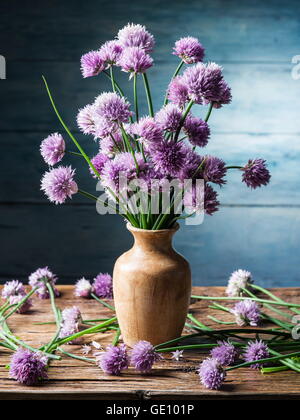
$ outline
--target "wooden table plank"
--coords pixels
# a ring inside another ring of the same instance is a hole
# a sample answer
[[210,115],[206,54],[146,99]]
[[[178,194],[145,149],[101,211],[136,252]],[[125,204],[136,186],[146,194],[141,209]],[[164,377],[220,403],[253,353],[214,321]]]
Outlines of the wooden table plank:
[[[130,400],[191,399],[235,399],[239,398],[248,399],[270,399],[274,398],[291,399],[300,399],[300,377],[297,373],[290,371],[269,375],[263,375],[258,371],[247,369],[241,369],[230,372],[224,385],[220,391],[211,391],[204,389],[200,383],[196,370],[201,360],[206,356],[198,351],[184,352],[184,359],[179,362],[170,359],[170,355],[165,353],[165,359],[157,363],[151,373],[147,375],[139,375],[131,368],[118,377],[109,376],[105,374],[97,367],[87,363],[65,357],[60,361],[52,362],[49,374],[49,381],[38,387],[25,387],[8,378],[8,371],[4,368],[9,362],[11,353],[7,350],[0,350],[0,399],[126,399]],[[37,347],[48,341],[55,330],[55,325],[36,325],[32,323],[54,321],[49,301],[42,301],[35,298],[33,310],[27,315],[15,315],[9,320],[9,324],[16,335],[28,343]],[[61,286],[62,296],[56,301],[61,309],[74,305],[79,306],[85,319],[108,317],[112,314],[108,309],[103,307],[93,300],[85,300],[74,297],[72,286]],[[211,315],[216,315],[225,321],[230,319],[230,315],[216,312],[208,308],[208,301],[197,302],[191,304],[190,311],[207,325],[217,327],[214,323],[207,318],[208,310]],[[291,301],[299,303],[300,288],[273,289],[274,293]],[[224,288],[218,287],[194,287],[193,294],[220,296],[224,294]],[[113,333],[97,334],[83,338],[82,343],[90,343],[93,339],[105,346],[111,342]],[[64,346],[68,350],[80,355],[81,346]],[[228,327],[220,325],[220,329]]]

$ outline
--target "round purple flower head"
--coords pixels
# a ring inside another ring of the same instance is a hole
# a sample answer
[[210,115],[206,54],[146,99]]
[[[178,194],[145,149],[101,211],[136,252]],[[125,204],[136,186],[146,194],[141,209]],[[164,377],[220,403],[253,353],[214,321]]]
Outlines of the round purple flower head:
[[147,373],[150,372],[154,363],[162,358],[162,356],[156,352],[154,348],[150,342],[146,341],[138,341],[134,346],[131,353],[131,357],[130,362],[135,368],[137,370],[143,373]]
[[138,47],[129,47],[124,50],[117,64],[122,68],[122,71],[130,73],[130,80],[134,74],[143,73],[153,65],[153,59],[143,50]]
[[[22,314],[24,314],[28,312],[32,306],[32,301],[31,299],[27,299],[26,302],[21,305],[17,311],[17,313]],[[24,299],[24,295],[16,295],[14,296],[10,296],[9,301],[10,305],[15,305],[19,304],[22,299]]]
[[202,184],[194,184],[190,190],[186,190],[184,194],[184,203],[186,211],[190,213],[190,214],[195,212],[200,213],[204,211],[207,215],[211,215],[215,212],[218,211],[220,203],[217,199],[218,193],[209,185],[204,183],[204,189]]
[[79,308],[75,306],[67,308],[65,308],[62,312],[62,320],[65,321],[75,322],[79,322],[82,320],[82,316]]
[[232,98],[231,90],[226,81],[224,80],[222,80],[219,84],[219,90],[218,99],[213,102],[213,107],[216,108],[221,108],[222,106],[223,105],[228,104],[231,102]]
[[116,93],[112,92],[104,92],[96,98],[94,104],[95,110],[95,114],[106,119],[111,122],[126,123],[132,114],[130,110],[130,105],[125,98],[121,97]]
[[181,121],[182,115],[182,111],[177,105],[170,103],[165,106],[159,111],[157,113],[155,117],[155,120],[160,126],[163,130],[167,130],[172,132],[176,132],[177,128],[178,128]]
[[122,136],[120,132],[115,132],[111,138],[111,136],[107,136],[101,139],[100,146],[100,152],[105,153],[108,157],[112,158],[116,154],[121,152],[125,152],[124,147]]
[[104,274],[100,272],[94,280],[93,285],[93,290],[96,296],[100,298],[102,298],[113,299],[113,283],[111,275],[107,273]]
[[205,213],[209,215],[211,215],[220,209],[219,208],[220,203],[217,198],[218,194],[210,185],[206,184],[205,186],[204,205]]
[[176,41],[173,54],[179,57],[187,64],[191,64],[199,62],[203,60],[204,56],[205,49],[204,48],[197,38],[191,37],[185,37]]
[[226,372],[221,365],[216,359],[212,358],[208,358],[203,361],[198,370],[201,382],[204,386],[206,388],[214,390],[218,390],[222,385],[226,377]]
[[45,283],[46,280],[52,287],[56,296],[60,296],[58,291],[54,286],[57,280],[57,277],[50,271],[48,267],[43,267],[45,268],[40,268],[38,269],[29,276],[29,285],[33,288],[38,287],[37,292],[38,296],[42,299],[47,299],[51,296],[49,296],[49,292]]
[[210,354],[212,358],[217,360],[222,366],[229,366],[233,365],[236,361],[239,355],[238,352],[234,346],[229,342],[223,341],[225,342],[218,342],[218,346],[212,349],[210,353]]
[[168,93],[168,98],[172,103],[178,105],[182,109],[188,100],[188,89],[181,76],[177,76],[171,81],[169,85],[167,95]]
[[48,165],[52,166],[56,164],[61,161],[65,153],[65,142],[61,134],[57,133],[55,133],[50,135],[42,141],[40,148],[40,151],[43,158]]
[[129,360],[127,352],[127,348],[125,344],[122,344],[118,346],[109,345],[104,353],[100,354],[96,356],[96,362],[101,369],[106,373],[112,375],[120,375],[121,371],[127,369],[129,365]]
[[105,65],[102,59],[99,51],[92,51],[85,54],[81,57],[81,71],[84,78],[95,76],[102,72],[105,68]]
[[7,299],[13,296],[19,296],[17,295],[25,296],[26,294],[26,292],[24,286],[20,281],[16,280],[12,280],[7,282],[6,282],[2,290],[2,297],[3,299]]
[[20,383],[25,385],[30,386],[36,385],[40,381],[48,378],[47,371],[47,365],[48,359],[41,353],[36,353],[26,349],[20,348],[13,354],[11,359],[10,368],[10,378],[17,380]]
[[235,315],[237,325],[242,326],[250,325],[251,326],[257,326],[259,323],[261,315],[261,313],[259,305],[254,301],[250,299],[246,299],[237,303],[234,307],[230,312],[234,315]]
[[44,192],[50,201],[56,204],[61,204],[65,202],[67,198],[71,198],[72,195],[78,193],[78,187],[76,183],[73,178],[76,171],[69,166],[69,167],[60,166],[45,173],[41,181],[41,188]]
[[[105,164],[109,159],[109,157],[103,153],[99,153],[91,159],[91,161],[95,168],[101,176],[101,173],[103,169]],[[98,178],[97,177],[92,168],[90,168],[90,172],[94,178]]]
[[88,280],[83,277],[83,278],[77,281],[75,287],[75,296],[85,298],[90,298],[92,291],[92,286],[89,280]]
[[225,176],[227,171],[225,162],[223,160],[216,157],[210,156],[206,156],[205,159],[203,170],[202,172],[204,180],[208,182],[212,182],[216,184],[222,185],[226,183],[224,179]]
[[138,47],[142,49],[147,53],[152,52],[154,45],[154,37],[146,30],[145,26],[138,24],[129,23],[129,24],[122,28],[118,33],[118,39],[120,43],[123,47]]
[[77,124],[80,129],[84,134],[88,134],[95,135],[95,130],[94,109],[94,105],[87,104],[84,108],[83,108],[79,110],[77,117]]
[[[78,307],[74,306],[73,307],[67,308],[62,311],[62,323],[61,328],[59,334],[59,338],[65,338],[70,336],[80,331],[80,324],[82,320],[82,316],[80,311]],[[80,341],[80,339],[74,339],[76,340],[69,341],[68,344],[78,344]]]
[[111,40],[104,43],[101,47],[99,51],[99,56],[104,64],[105,68],[108,68],[116,64],[123,50],[122,45],[121,47],[120,43],[115,40]]
[[188,137],[191,144],[195,146],[204,147],[207,145],[210,134],[210,129],[207,123],[204,121],[196,117],[190,116],[188,116],[185,121],[184,126],[184,130],[186,133]]
[[147,117],[142,118],[136,123],[131,126],[130,129],[132,133],[140,137],[140,141],[144,142],[145,144],[149,143],[153,143],[155,144],[163,141],[163,133],[162,129],[158,123],[153,117]]
[[[270,356],[268,347],[261,339],[260,341],[256,340],[257,341],[250,341],[243,356],[245,362],[254,362],[263,359],[267,358]],[[263,364],[258,363],[255,363],[250,367],[254,369],[259,369]]]
[[269,183],[271,176],[266,166],[266,161],[262,159],[256,159],[252,160],[249,160],[247,165],[244,166],[243,171],[242,181],[246,183],[247,186],[254,189],[263,185],[267,185]]
[[229,279],[228,284],[226,289],[226,293],[228,296],[235,297],[242,296],[243,294],[243,289],[249,289],[249,288],[253,282],[252,278],[252,274],[248,271],[240,269],[232,273]]
[[163,174],[173,176],[177,175],[184,165],[185,161],[185,154],[184,149],[181,143],[176,142],[172,141],[162,141],[154,146],[151,150],[151,156],[156,170]]

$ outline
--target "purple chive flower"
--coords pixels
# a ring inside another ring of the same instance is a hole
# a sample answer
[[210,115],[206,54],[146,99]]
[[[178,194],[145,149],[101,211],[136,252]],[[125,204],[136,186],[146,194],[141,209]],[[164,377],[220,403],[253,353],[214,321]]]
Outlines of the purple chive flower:
[[114,299],[113,298],[113,283],[111,275],[107,273],[99,273],[94,280],[93,285],[93,290],[96,296],[100,298]]
[[79,308],[75,306],[67,308],[65,308],[62,312],[62,320],[65,322],[79,322],[82,320],[82,316]]
[[36,385],[40,381],[48,378],[47,371],[47,365],[48,359],[41,353],[35,353],[27,349],[19,348],[13,355],[11,359],[10,368],[10,378],[17,380],[20,383],[29,386]]
[[172,103],[177,105],[181,108],[183,108],[188,100],[188,89],[181,76],[176,76],[170,83],[168,89],[168,93],[167,91],[168,98]]
[[102,61],[104,64],[105,68],[108,68],[116,64],[119,59],[121,54],[123,50],[123,48],[119,42],[115,40],[111,40],[104,43],[101,47],[99,51],[99,56]]
[[108,136],[101,139],[100,146],[100,152],[106,154],[109,158],[113,157],[117,153],[124,152],[124,146],[122,136],[120,132],[115,132],[112,136]]
[[224,180],[227,171],[225,162],[223,160],[216,157],[210,156],[206,156],[202,172],[204,180],[208,182],[212,182],[216,184],[222,185],[226,183],[226,180]]
[[215,108],[219,108],[223,105],[228,104],[231,102],[232,98],[231,90],[226,81],[224,80],[222,80],[219,84],[219,93],[218,100],[215,100],[213,103],[213,107]]
[[45,173],[41,181],[41,188],[44,192],[50,201],[56,204],[61,204],[65,202],[67,198],[71,198],[72,195],[78,193],[78,187],[76,183],[73,178],[75,174],[75,170],[70,167],[60,166]]
[[120,375],[121,371],[126,370],[129,365],[129,360],[127,352],[127,348],[125,344],[122,344],[118,346],[109,345],[105,352],[96,355],[96,362],[99,367],[106,373],[112,375]]
[[191,37],[185,37],[176,41],[173,54],[179,57],[187,64],[193,64],[199,62],[203,60],[204,56],[205,49],[204,48],[197,38]]
[[128,122],[128,120],[132,113],[129,108],[130,108],[130,104],[126,100],[125,98],[121,97],[116,93],[112,92],[104,92],[96,98],[94,105],[95,109],[95,116],[103,117],[110,122],[124,123]]
[[236,348],[229,342],[223,341],[225,342],[218,342],[218,346],[212,349],[210,353],[210,354],[212,358],[217,360],[222,366],[229,366],[233,365],[236,361],[239,355],[239,354]]
[[261,313],[259,305],[254,301],[250,299],[246,299],[237,303],[234,307],[230,312],[235,316],[237,325],[242,326],[250,325],[251,326],[257,326],[259,323],[261,315]]
[[[32,306],[32,301],[31,299],[27,299],[25,303],[23,303],[17,311],[17,313],[22,314],[24,314],[28,312]],[[15,305],[20,303],[20,301],[24,299],[24,295],[16,295],[14,296],[10,296],[9,301],[10,305]]]
[[207,183],[205,186],[204,205],[205,212],[207,215],[211,215],[220,209],[219,208],[220,203],[217,198],[218,196],[217,192],[209,185]]
[[154,363],[162,358],[162,356],[156,352],[154,348],[150,342],[142,340],[136,343],[133,348],[131,354],[130,363],[134,366],[136,370],[141,372],[146,373],[150,372]]
[[95,76],[102,72],[105,68],[105,64],[102,59],[99,51],[92,51],[85,54],[81,57],[81,71],[84,78]]
[[32,288],[33,289],[38,286],[37,292],[38,296],[42,299],[47,299],[51,296],[49,296],[49,292],[45,283],[45,281],[49,283],[52,287],[57,298],[60,295],[58,290],[54,287],[57,280],[57,279],[56,275],[51,272],[48,267],[43,267],[45,268],[40,268],[38,269],[29,276],[29,284]]
[[113,135],[118,129],[118,124],[96,114],[95,117],[95,139],[102,139],[105,137]]
[[[103,153],[99,153],[90,160],[100,175],[102,171],[106,162],[109,160],[109,157]],[[92,168],[90,168],[90,172],[94,178],[97,178]]]
[[[270,355],[268,347],[261,339],[260,341],[256,340],[257,341],[250,341],[243,356],[245,362],[252,362],[258,361],[262,359],[268,358]],[[254,369],[259,369],[264,364],[255,363],[250,367]]]
[[218,211],[220,203],[217,199],[218,195],[217,192],[209,185],[205,183],[203,192],[203,185],[193,185],[192,189],[185,191],[184,196],[184,204],[186,209],[189,213],[200,212],[204,211],[207,215],[211,215],[217,211]]
[[138,47],[142,49],[147,53],[152,52],[154,45],[154,37],[146,30],[145,26],[139,24],[135,24],[131,23],[122,28],[118,33],[118,39],[120,43],[123,47]]
[[228,283],[226,290],[226,294],[229,296],[234,297],[242,296],[243,294],[243,289],[249,289],[251,285],[253,282],[252,278],[252,274],[248,271],[240,269],[231,274]]
[[[69,308],[65,308],[62,312],[62,323],[61,328],[59,334],[59,338],[65,338],[75,334],[80,331],[80,325],[82,321],[82,316],[80,311],[78,307],[74,306]],[[76,344],[80,343],[80,339],[76,339],[69,342],[67,343],[70,344]]]
[[57,133],[55,133],[50,135],[42,141],[40,148],[40,151],[43,158],[48,165],[52,166],[56,164],[61,161],[64,156],[65,152],[65,142],[61,134]]
[[145,144],[150,143],[155,143],[153,144],[159,143],[163,141],[163,131],[158,122],[156,122],[154,118],[150,117],[144,117],[139,120],[139,122],[134,124],[130,127],[131,132],[136,135],[140,137],[140,141],[144,142]]
[[26,294],[26,292],[24,286],[20,281],[16,280],[12,280],[7,282],[6,282],[2,290],[2,298],[6,300],[7,299],[13,296],[19,296],[17,295],[25,296]]
[[226,377],[226,372],[221,365],[216,359],[212,358],[208,358],[203,361],[198,370],[201,382],[204,386],[206,388],[214,390],[218,390],[222,385]]
[[210,129],[207,123],[204,121],[196,117],[190,116],[188,116],[185,121],[184,126],[184,130],[188,137],[190,142],[193,146],[205,147],[207,145],[210,134]]
[[172,359],[176,360],[177,361],[181,361],[179,360],[183,358],[183,354],[184,350],[174,350],[176,351],[172,352]]
[[92,286],[89,280],[88,280],[83,277],[83,278],[77,281],[75,287],[75,296],[85,298],[90,298],[92,291]]
[[243,171],[242,181],[245,182],[247,186],[254,189],[263,185],[267,185],[269,183],[271,176],[266,166],[266,160],[261,159],[248,160],[248,164],[244,166]]
[[169,103],[160,110],[155,116],[155,120],[160,126],[163,130],[167,130],[172,132],[176,132],[177,128],[178,128],[181,121],[182,116],[182,112],[180,108],[174,104],[170,103]]
[[125,48],[123,52],[118,61],[118,65],[122,68],[122,71],[130,73],[130,80],[134,74],[143,73],[153,65],[153,59],[143,50],[138,47],[128,47],[130,48]]
[[77,124],[80,129],[84,134],[88,134],[95,135],[95,128],[94,109],[94,105],[88,104],[83,108],[79,110],[77,117]]
[[184,165],[185,161],[185,156],[184,149],[182,143],[171,141],[162,141],[162,142],[155,144],[152,151],[152,159],[156,170],[163,174],[173,176],[177,175]]

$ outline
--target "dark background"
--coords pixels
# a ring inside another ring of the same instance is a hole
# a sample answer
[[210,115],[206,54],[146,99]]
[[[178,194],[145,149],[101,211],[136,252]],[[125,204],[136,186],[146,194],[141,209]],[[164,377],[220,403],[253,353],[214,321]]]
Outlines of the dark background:
[[[187,1],[97,1],[65,0],[12,1],[0,3],[1,45],[0,52],[7,59],[7,79],[0,81],[1,103],[0,122],[1,170],[0,207],[0,282],[16,277],[23,280],[37,267],[47,265],[59,276],[62,283],[72,282],[84,275],[90,279],[100,271],[111,271],[115,258],[131,246],[131,238],[119,216],[98,216],[93,204],[77,196],[63,206],[50,205],[39,189],[40,179],[46,168],[39,154],[39,143],[51,132],[62,131],[48,101],[41,79],[42,74],[46,75],[59,108],[68,124],[91,155],[96,152],[96,146],[91,139],[78,133],[75,119],[78,108],[90,102],[104,89],[110,89],[104,76],[82,80],[79,63],[81,55],[115,36],[119,28],[130,22],[145,24],[158,42],[154,53],[155,65],[149,72],[156,109],[160,106],[162,95],[178,62],[171,52],[174,42],[180,37],[189,35],[198,37],[206,48],[206,58],[224,66],[224,73],[233,90],[233,104],[213,112],[211,120],[212,137],[207,151],[223,158],[230,164],[244,163],[248,158],[263,157],[268,160],[273,179],[269,187],[251,192],[240,181],[240,174],[232,172],[228,177],[228,185],[221,190],[222,209],[214,217],[206,217],[203,226],[183,227],[175,238],[176,248],[191,261],[194,285],[224,285],[230,273],[239,267],[252,270],[256,280],[267,286],[299,286],[299,244],[300,222],[299,160],[300,156],[299,133],[300,82],[291,77],[292,57],[300,53],[300,2],[296,0],[247,1],[193,0]],[[74,157],[70,161],[78,168],[77,179],[81,187],[95,194],[95,186],[83,162]],[[123,86],[128,77],[122,73],[120,80]]]

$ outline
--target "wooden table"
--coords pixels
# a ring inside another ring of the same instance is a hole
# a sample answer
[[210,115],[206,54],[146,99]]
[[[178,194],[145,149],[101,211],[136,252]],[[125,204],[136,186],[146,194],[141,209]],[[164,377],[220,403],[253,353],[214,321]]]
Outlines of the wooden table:
[[[296,399],[300,398],[300,375],[292,371],[263,375],[258,371],[248,369],[240,369],[230,372],[224,385],[220,391],[211,391],[203,388],[195,371],[201,360],[206,356],[198,351],[185,351],[183,360],[179,362],[170,359],[170,355],[166,354],[165,359],[156,364],[152,372],[148,375],[139,375],[131,368],[119,377],[108,376],[95,366],[84,362],[65,357],[60,361],[52,362],[49,374],[49,380],[39,387],[26,387],[18,384],[9,378],[8,372],[4,367],[9,363],[10,351],[1,348],[0,353],[0,399],[101,399],[154,400],[168,399],[172,400],[195,399]],[[9,325],[16,335],[30,344],[37,347],[50,340],[55,329],[54,325],[37,326],[33,323],[54,321],[49,301],[42,301],[35,298],[32,312],[27,315],[14,315],[9,321]],[[111,311],[94,301],[74,298],[72,286],[61,286],[62,297],[57,300],[58,305],[61,309],[74,305],[79,306],[85,319],[108,317],[112,315]],[[208,308],[208,301],[191,303],[190,313],[210,326],[217,326],[207,318],[207,314],[215,315],[224,320],[228,320],[229,316],[225,313],[216,313]],[[299,304],[300,288],[298,289],[272,289],[277,295]],[[224,289],[219,287],[203,288],[195,287],[192,293],[213,296],[224,295]],[[84,342],[89,343],[94,339],[104,346],[110,343],[113,337],[112,333],[104,333],[92,336],[84,337]],[[81,355],[81,346],[64,346],[69,351]]]

